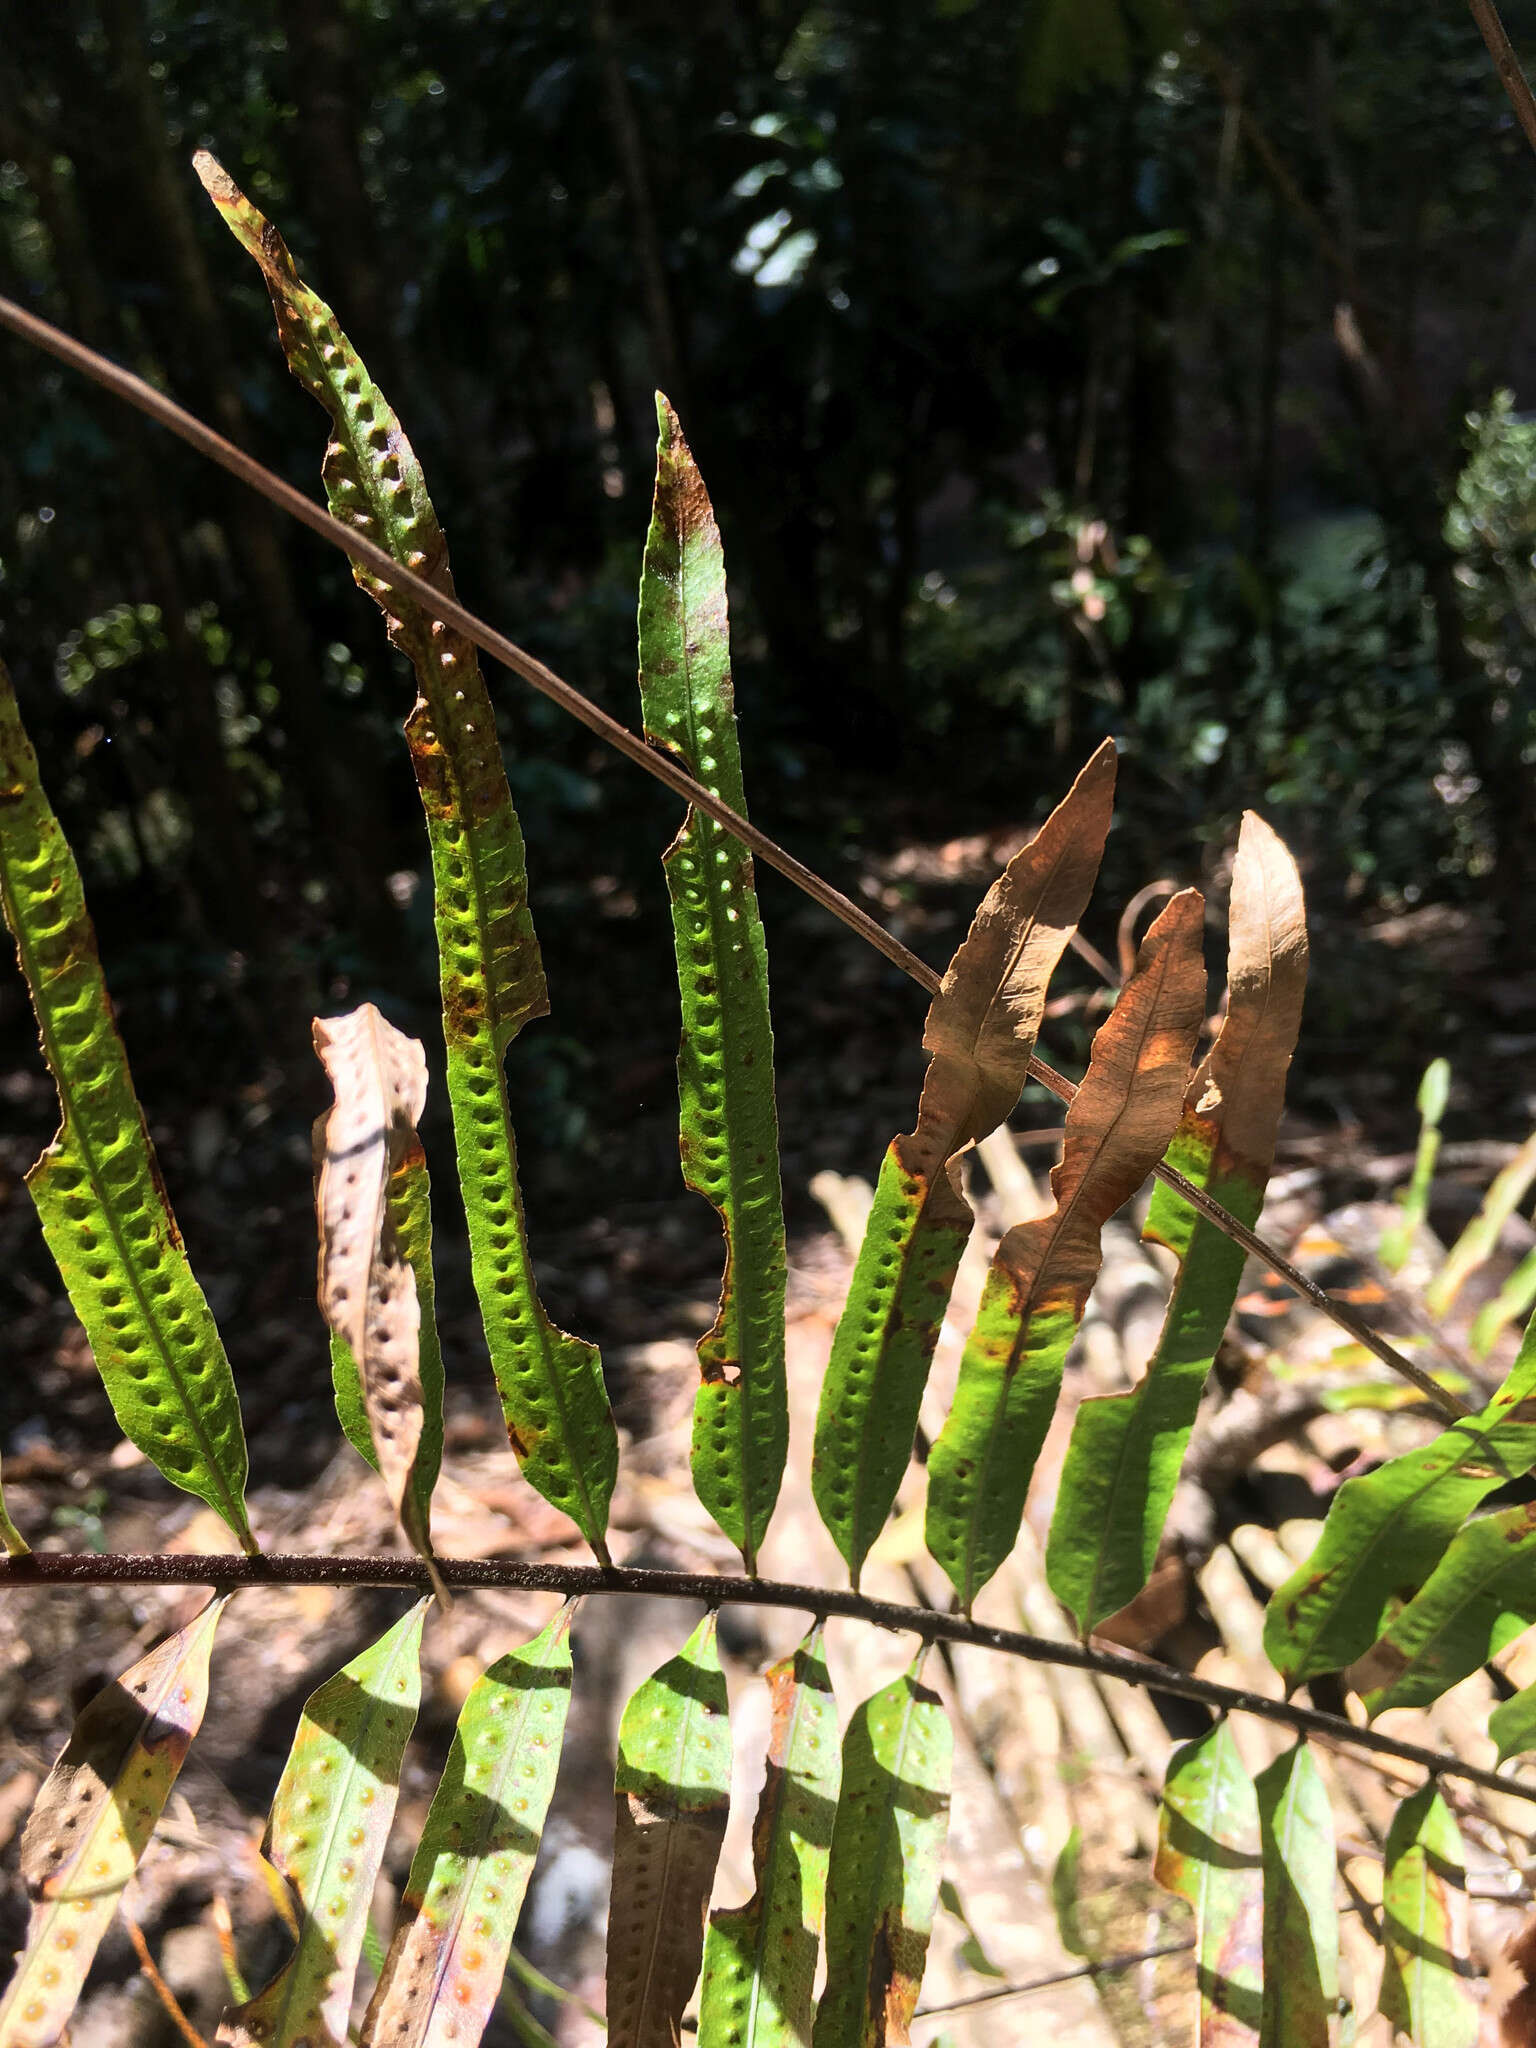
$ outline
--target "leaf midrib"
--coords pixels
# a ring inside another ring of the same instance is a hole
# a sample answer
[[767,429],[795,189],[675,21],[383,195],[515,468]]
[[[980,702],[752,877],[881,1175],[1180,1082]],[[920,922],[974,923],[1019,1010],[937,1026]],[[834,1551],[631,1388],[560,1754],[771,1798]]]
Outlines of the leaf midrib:
[[[273,2048],[283,2048],[284,2030],[300,1986],[319,1981],[323,1988],[343,1965],[338,1949],[328,1942],[316,1916],[314,1901],[328,1884],[337,1833],[349,1813],[352,1791],[360,1776],[372,1779],[381,1791],[390,1791],[363,1760],[376,1717],[390,1702],[359,1684],[369,1705],[354,1735],[345,1740],[335,1735],[321,1738],[341,1749],[348,1760],[325,1830],[321,1855],[311,1865],[310,1899],[300,1896],[303,1913],[300,1938],[280,1977],[287,1983],[273,2022]],[[373,1682],[382,1687],[393,1675],[407,1647],[415,1642],[414,1632],[406,1630]],[[331,1960],[330,1967],[315,1968],[313,1953],[316,1943]],[[323,2004],[324,1988],[316,2004]],[[264,1993],[251,2003],[260,2004]]]
[[[771,1340],[759,1347],[753,1319],[742,1311],[741,1267],[758,1263],[742,1257],[744,1239],[756,1250],[765,1235],[783,1237],[782,1190],[775,1157],[772,1170],[755,1176],[742,1162],[742,1124],[730,1114],[730,1103],[753,1092],[731,1052],[736,1038],[735,1005],[728,999],[726,909],[717,886],[717,866],[711,857],[723,835],[690,806],[683,828],[665,858],[668,863],[691,835],[704,891],[711,957],[721,1021],[723,1122],[725,1138],[727,1188],[722,1203],[710,1202],[721,1216],[726,1244],[719,1317],[723,1323],[733,1302],[740,1353],[734,1415],[745,1561],[749,1572],[756,1571],[757,1478],[753,1418],[759,1370],[772,1372],[776,1385],[782,1376],[782,1352]],[[677,548],[674,631],[679,645],[689,770],[702,781],[710,781],[703,773],[689,623],[692,611],[688,592],[689,528],[674,501],[668,523]],[[749,855],[737,864],[746,878],[737,919],[747,951],[762,928]],[[768,1231],[743,1225],[742,1205],[754,1179],[773,1196],[773,1219]],[[733,707],[720,703],[713,714],[719,720],[716,748],[739,769]],[[771,1062],[766,1068],[769,1110],[776,1124]],[[764,989],[763,1024],[771,1045],[771,1021]],[[679,947],[679,971],[697,979],[691,967],[685,971]]]
[[[109,1193],[83,1118],[78,1113],[71,1055],[60,1050],[53,1018],[52,993],[36,962],[36,941],[11,880],[9,862],[0,859],[0,890],[34,1003],[44,1053],[60,1099],[63,1138],[74,1145],[90,1178],[99,1214],[106,1220],[119,1271],[139,1308],[143,1327],[151,1334],[163,1368],[174,1389],[185,1421],[223,1504],[218,1509],[249,1554],[256,1549],[241,1495],[234,1493],[162,1329],[122,1229],[116,1199]],[[125,1051],[111,1019],[104,982],[83,969],[92,984],[92,1011],[97,1028],[105,1031],[117,1086],[138,1113],[139,1157],[135,1159],[136,1180],[147,1163],[151,1141],[133,1087]],[[228,1359],[204,1299],[205,1333],[228,1372]],[[40,1185],[46,1183],[51,1161],[57,1158],[57,1138],[32,1169]],[[202,1294],[183,1256],[177,1280]],[[151,1199],[169,1216],[168,1200],[158,1188],[151,1171]],[[74,888],[81,918],[88,916],[77,873]],[[41,808],[41,792],[34,779],[29,793],[31,809]],[[62,829],[54,817],[51,832],[63,843]],[[39,837],[47,841],[49,820],[44,820]],[[167,1254],[175,1262],[176,1249],[173,1242]],[[74,865],[66,845],[63,854]]]

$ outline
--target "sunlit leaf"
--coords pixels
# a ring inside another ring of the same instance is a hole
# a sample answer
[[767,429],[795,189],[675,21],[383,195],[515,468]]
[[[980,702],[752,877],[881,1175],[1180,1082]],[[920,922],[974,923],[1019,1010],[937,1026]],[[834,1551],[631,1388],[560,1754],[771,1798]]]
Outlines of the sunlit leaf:
[[22,1838],[21,1871],[33,1904],[24,1948],[0,2007],[0,2041],[8,2048],[52,2048],[67,2027],[93,1957],[156,1826],[207,1705],[209,1653],[225,1600],[221,1597],[101,1692],[80,1713],[67,1746],[38,1796]]
[[[396,1237],[388,1203],[391,1183],[421,1151],[415,1130],[425,1105],[427,1074],[423,1046],[396,1030],[370,1002],[341,1017],[314,1021],[314,1042],[334,1091],[334,1106],[316,1123],[316,1204],[320,1238],[319,1292],[320,1306],[338,1344],[345,1346],[357,1373],[371,1444],[401,1525],[415,1548],[430,1555],[431,1460],[422,1458],[425,1412],[419,1353],[421,1318],[415,1274]],[[441,1422],[435,1432],[440,1456]]]
[[126,1435],[172,1483],[203,1500],[223,1517],[248,1552],[256,1550],[245,1509],[246,1449],[231,1369],[206,1300],[191,1272],[116,1028],[77,866],[39,781],[36,756],[22,727],[10,678],[0,666],[0,898],[37,1016],[44,1054],[59,1094],[61,1129],[25,1177],[48,1245],[88,1340],[114,1412]]
[[731,1747],[725,1685],[719,1664],[715,1615],[708,1614],[679,1653],[637,1689],[624,1710],[619,1730],[615,1844],[608,1930],[607,2013],[610,2048],[679,2048],[683,2010],[698,1978],[709,1895],[725,1831],[729,1803]]
[[927,1542],[966,1611],[1016,1542],[1031,1475],[1056,1404],[1065,1359],[1099,1270],[1102,1227],[1139,1187],[1161,1158],[1178,1121],[1204,1009],[1203,900],[1188,890],[1171,901],[1146,936],[1131,977],[1093,1043],[1089,1069],[1066,1114],[1062,1158],[1050,1177],[1055,1206],[1047,1215],[1016,1225],[1006,1234],[992,1263],[973,1330],[962,1357],[954,1404],[928,1460]]
[[[698,1496],[753,1570],[778,1492],[789,1442],[784,1353],[785,1251],[766,950],[749,853],[715,821],[692,809],[664,857],[683,1016],[678,1068],[684,1180],[719,1211],[726,1239],[726,1263],[717,1320],[697,1346],[702,1380],[695,1402],[691,1471]],[[655,500],[645,553],[639,604],[640,686],[646,736],[676,754],[691,774],[740,813],[745,809],[731,675],[723,550],[707,493],[671,406],[658,395],[659,435]]]
[[469,1692],[407,1881],[399,1920],[360,2038],[367,2048],[473,2048],[489,2020],[498,1998],[558,1770],[571,1686],[570,1607],[566,1607],[535,1640],[492,1665]]
[[1164,1788],[1155,1871],[1158,1881],[1189,1902],[1195,1913],[1196,1987],[1191,2048],[1258,2048],[1262,2005],[1263,1876],[1259,1813],[1255,1788],[1240,1758],[1227,1721],[1173,1752]]
[[[1159,1341],[1141,1382],[1128,1393],[1085,1399],[1075,1418],[1047,1544],[1048,1580],[1085,1635],[1135,1597],[1152,1571],[1201,1394],[1240,1288],[1244,1251],[1160,1183],[1153,1190],[1144,1237],[1168,1247],[1180,1262]],[[1307,969],[1305,914],[1299,875],[1283,843],[1251,812],[1244,817],[1234,869],[1229,916],[1228,1011],[1216,1041],[1191,1083],[1168,1161],[1250,1227],[1257,1221],[1272,1160],[1287,1071],[1299,1028]]]
[[855,1710],[843,1744],[841,1789],[833,1829],[826,1904],[827,1977],[811,2034],[814,2048],[883,2048],[908,2041],[938,1898],[948,1818],[953,1742],[948,1716],[936,1694],[920,1682],[917,1665]]
[[1471,1993],[1466,1882],[1461,1837],[1455,1821],[1433,1783],[1399,1805],[1386,1842],[1382,1914],[1385,1959],[1379,2009],[1411,2048],[1473,2048],[1479,2038],[1479,2009]]
[[[539,1302],[529,1254],[503,1068],[507,1046],[527,1020],[547,1010],[547,986],[529,912],[524,847],[501,756],[493,711],[473,643],[394,594],[368,571],[356,567],[354,577],[385,612],[390,639],[412,662],[420,694],[405,728],[426,819],[433,869],[447,1080],[475,1285],[510,1441],[526,1475],[545,1497],[569,1514],[600,1556],[617,1465],[617,1439],[596,1348],[555,1328]],[[205,151],[194,164],[228,226],[263,270],[290,369],[332,419],[323,475],[332,513],[382,545],[399,562],[451,592],[446,546],[410,442],[328,307],[301,282],[282,238]]]
[[909,1461],[924,1385],[972,1215],[960,1187],[957,1152],[998,1126],[1017,1100],[1044,1009],[1047,986],[1092,891],[1111,814],[1116,754],[1107,741],[1080,774],[1071,791],[989,891],[930,1008],[923,1039],[930,1056],[915,1132],[896,1137],[886,1154],[862,1245],[833,1343],[817,1419],[812,1479],[817,1506],[857,1584],[864,1558],[886,1519]]
[[1393,1601],[1414,1595],[1479,1501],[1492,1489],[1528,1471],[1536,1460],[1536,1323],[1532,1323],[1509,1377],[1484,1410],[1445,1429],[1433,1442],[1397,1458],[1369,1474],[1347,1480],[1333,1499],[1315,1552],[1272,1597],[1265,1619],[1265,1651],[1291,1687],[1316,1673],[1342,1669],[1378,1639]]
[[1449,1251],[1441,1268],[1424,1290],[1424,1305],[1429,1314],[1438,1320],[1448,1313],[1469,1276],[1492,1255],[1504,1227],[1536,1179],[1536,1133],[1530,1135],[1514,1157],[1494,1178],[1476,1215]]
[[1389,1708],[1427,1705],[1478,1668],[1536,1619],[1536,1503],[1527,1503],[1472,1520],[1457,1533],[1418,1593],[1394,1617],[1381,1638],[1351,1670],[1350,1677],[1373,1716]]
[[1330,2048],[1331,2026],[1338,2007],[1339,1918],[1336,1898],[1337,1860],[1332,1815],[1327,1793],[1307,1743],[1303,1740],[1275,1760],[1255,1781],[1263,1863],[1263,1980],[1265,1991],[1261,2048]]
[[1473,1356],[1480,1359],[1487,1357],[1501,1333],[1509,1324],[1529,1315],[1536,1304],[1536,1250],[1529,1251],[1500,1287],[1496,1295],[1477,1311],[1469,1336],[1469,1348]]
[[339,2048],[346,2041],[353,1986],[373,1894],[396,1804],[401,1760],[416,1717],[420,1694],[419,1651],[425,1603],[420,1603],[308,1698],[274,1798],[263,1848],[275,1872],[291,1889],[300,1917],[295,1952],[262,1992],[224,2018],[217,2039],[231,2048]]
[[698,2048],[795,2048],[810,2036],[814,1978],[824,1912],[828,1858],[841,1773],[835,1706],[823,1656],[819,1623],[792,1656],[773,1666],[766,1675],[773,1705],[766,1773],[752,1838],[756,1892],[746,1906],[712,1913],[703,1956]]

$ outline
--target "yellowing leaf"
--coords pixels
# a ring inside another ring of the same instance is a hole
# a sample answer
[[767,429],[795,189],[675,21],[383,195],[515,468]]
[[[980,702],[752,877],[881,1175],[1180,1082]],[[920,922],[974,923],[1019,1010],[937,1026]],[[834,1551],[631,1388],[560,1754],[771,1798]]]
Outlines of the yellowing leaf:
[[364,2048],[473,2048],[495,2007],[557,1774],[571,1686],[570,1609],[567,1605],[532,1643],[496,1662],[469,1691],[410,1872],[398,1925],[361,2032]]
[[400,1766],[420,1697],[419,1650],[425,1603],[420,1603],[309,1697],[272,1805],[265,1846],[272,1868],[290,1886],[300,1912],[295,1951],[261,1992],[225,2017],[216,2039],[230,2048],[339,2048],[346,2041],[353,1986],[375,1885],[397,1799]]
[[0,2007],[0,2042],[7,2048],[49,2048],[63,2036],[95,1951],[146,1848],[207,1706],[209,1652],[225,1600],[218,1597],[194,1619],[96,1696],[80,1714],[66,1748],[38,1797],[22,1839],[21,1868],[33,1906],[25,1948]]

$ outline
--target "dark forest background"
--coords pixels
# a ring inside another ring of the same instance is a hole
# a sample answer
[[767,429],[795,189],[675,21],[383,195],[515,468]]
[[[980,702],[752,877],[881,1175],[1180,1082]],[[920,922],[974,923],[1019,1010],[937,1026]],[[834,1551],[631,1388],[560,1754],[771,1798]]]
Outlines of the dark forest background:
[[[155,381],[316,495],[324,423],[282,366],[262,285],[202,197],[188,159],[208,145],[274,220],[394,401],[423,459],[465,599],[629,723],[636,720],[633,619],[660,384],[680,408],[726,538],[749,797],[757,818],[943,962],[1004,847],[1036,821],[1105,731],[1125,750],[1121,813],[1090,935],[1112,954],[1120,909],[1147,879],[1220,881],[1240,810],[1260,807],[1302,858],[1316,918],[1314,997],[1294,1097],[1299,1127],[1402,1139],[1424,1061],[1448,1052],[1459,1074],[1451,1126],[1522,1136],[1536,1039],[1533,627],[1536,623],[1536,171],[1467,11],[1449,0],[866,0],[866,4],[511,0],[4,0],[0,7],[0,286]],[[307,1016],[370,996],[432,1044],[435,990],[423,835],[399,726],[411,691],[341,560],[69,372],[0,341],[0,644],[84,868],[123,1027],[177,1197],[244,1315],[278,1276],[304,1314],[308,1121],[321,1104]],[[506,676],[493,678],[555,1006],[511,1060],[535,1229],[555,1245],[551,1305],[589,1327],[604,1318],[603,1231],[657,1219],[717,1262],[713,1219],[680,1195],[671,1071],[677,1014],[659,866],[676,803]],[[915,1101],[921,994],[767,876],[791,1213],[818,1165],[868,1173]],[[0,976],[0,1201],[13,1332],[49,1285],[18,1174],[54,1126],[18,980]],[[1053,1057],[1082,1061],[1082,1008],[1052,1026]],[[1536,44],[1534,0],[1510,0],[1516,44]]]

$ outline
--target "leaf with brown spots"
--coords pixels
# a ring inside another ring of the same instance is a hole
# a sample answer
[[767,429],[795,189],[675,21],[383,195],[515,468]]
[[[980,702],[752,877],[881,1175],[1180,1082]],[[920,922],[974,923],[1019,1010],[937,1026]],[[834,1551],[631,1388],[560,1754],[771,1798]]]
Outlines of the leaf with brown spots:
[[495,2008],[557,1775],[571,1688],[570,1608],[568,1604],[537,1638],[492,1665],[469,1691],[407,1880],[399,1922],[361,2031],[362,2048],[473,2048]]
[[896,1137],[887,1152],[843,1312],[836,1330],[817,1417],[812,1477],[815,1502],[857,1585],[861,1567],[892,1506],[909,1461],[924,1387],[972,1215],[961,1189],[958,1153],[996,1127],[1012,1108],[1023,1086],[1052,975],[1089,899],[1110,822],[1117,757],[1107,740],[1081,772],[1067,796],[988,892],[930,1007],[923,1039],[930,1056],[914,1132]]
[[730,1793],[731,1743],[725,1685],[719,1662],[715,1615],[709,1613],[679,1653],[637,1689],[624,1710],[619,1733],[616,1780],[616,1823],[607,1952],[607,2015],[609,2048],[679,2048],[683,2012],[698,1976],[709,1896],[726,1826]]
[[394,1028],[370,1002],[340,1017],[314,1020],[314,1044],[332,1087],[335,1102],[315,1126],[320,1308],[337,1342],[346,1347],[357,1372],[378,1467],[407,1538],[421,1554],[431,1556],[430,1509],[433,1472],[423,1468],[424,1407],[419,1345],[421,1318],[415,1272],[399,1247],[389,1199],[391,1182],[418,1149],[415,1131],[425,1105],[427,1073],[423,1046]]
[[1426,1706],[1498,1653],[1536,1618],[1536,1503],[1526,1503],[1472,1519],[1459,1531],[1420,1590],[1395,1616],[1378,1642],[1349,1670],[1350,1683],[1360,1692],[1372,1718],[1389,1708]]
[[[608,1509],[617,1470],[617,1435],[595,1347],[555,1327],[539,1299],[528,1245],[504,1068],[506,1050],[525,1022],[548,1011],[546,980],[529,910],[524,843],[503,765],[494,712],[472,642],[394,594],[370,572],[355,567],[355,578],[384,611],[390,639],[412,662],[419,693],[405,729],[426,821],[432,866],[449,1097],[474,1281],[510,1443],[529,1482],[571,1517],[602,1560]],[[230,230],[263,271],[289,367],[332,420],[323,474],[332,514],[380,543],[394,559],[452,593],[446,545],[409,439],[326,303],[303,283],[281,236],[207,152],[198,152],[194,166]]]
[[1204,1008],[1203,899],[1192,889],[1172,898],[1142,943],[1133,973],[1094,1041],[1088,1070],[1066,1114],[1062,1159],[1052,1173],[1053,1210],[1008,1231],[994,1258],[971,1335],[962,1357],[954,1403],[929,1457],[926,1541],[967,1611],[1017,1540],[1029,1483],[1057,1402],[1066,1354],[1079,1326],[1100,1264],[1102,1227],[1154,1170],[1178,1122]]
[[949,1808],[954,1736],[943,1703],[920,1679],[921,1652],[911,1669],[855,1710],[843,1744],[841,1789],[834,1823],[827,1886],[826,1927],[827,1978],[812,2032],[813,2048],[895,2048],[908,2042],[938,1899]]
[[149,1841],[207,1706],[209,1654],[225,1598],[214,1598],[190,1624],[164,1642],[91,1701],[77,1719],[68,1744],[39,1795],[22,1837],[20,1869],[33,1905],[25,1948],[0,2006],[0,2041],[8,2048],[51,2048],[64,2034],[96,1950]]
[[1274,1593],[1265,1615],[1265,1651],[1291,1688],[1316,1673],[1343,1669],[1376,1642],[1395,1600],[1407,1600],[1418,1591],[1478,1503],[1495,1488],[1525,1474],[1536,1464],[1536,1324],[1533,1320],[1507,1379],[1479,1414],[1462,1418],[1425,1444],[1343,1484],[1333,1498],[1313,1555]]
[[[1084,1399],[1075,1416],[1047,1544],[1048,1582],[1086,1635],[1138,1595],[1152,1571],[1203,1390],[1236,1301],[1244,1265],[1244,1251],[1160,1182],[1153,1187],[1143,1236],[1173,1252],[1180,1262],[1158,1344],[1140,1382],[1128,1392]],[[1227,1013],[1214,1044],[1190,1085],[1167,1161],[1251,1228],[1257,1221],[1270,1171],[1289,1065],[1299,1030],[1309,959],[1300,873],[1285,846],[1261,819],[1247,813],[1239,837],[1230,898]]]
[[813,1987],[824,1912],[828,1858],[840,1777],[835,1704],[823,1655],[819,1622],[792,1655],[765,1673],[773,1705],[765,1780],[753,1832],[755,1895],[745,1906],[712,1913],[704,1951],[698,2048],[794,2048],[809,2036],[813,2009]]
[[263,1991],[224,2017],[216,2039],[231,2048],[341,2048],[346,2043],[353,1985],[373,1895],[396,1803],[401,1762],[416,1716],[420,1693],[419,1652],[425,1601],[309,1696],[273,1801],[263,1849],[275,1872],[289,1887],[298,1910],[299,1930],[294,1952]]
[[[683,1025],[678,1060],[681,1153],[685,1182],[715,1206],[725,1234],[725,1268],[717,1317],[697,1347],[702,1384],[695,1398],[691,1469],[698,1497],[753,1571],[781,1483],[789,1436],[785,1357],[786,1264],[766,947],[749,852],[709,817],[691,809],[663,858],[671,909]],[[720,534],[705,486],[668,401],[658,394],[659,437],[654,508],[644,556],[639,605],[640,692],[646,735],[739,812],[745,809],[730,663],[725,571]]]

